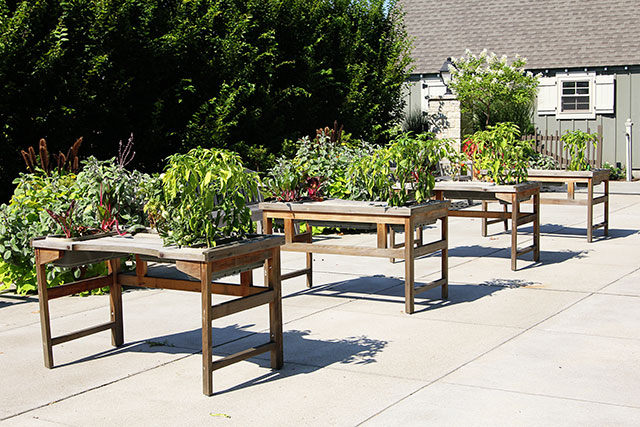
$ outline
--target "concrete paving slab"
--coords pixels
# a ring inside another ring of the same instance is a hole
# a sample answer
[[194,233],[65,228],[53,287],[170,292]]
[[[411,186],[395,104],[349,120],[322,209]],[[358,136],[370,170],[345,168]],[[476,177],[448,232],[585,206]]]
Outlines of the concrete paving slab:
[[449,383],[510,391],[640,408],[640,402],[637,397],[640,380],[640,341],[635,340],[536,330],[531,330],[468,364],[442,380]]
[[609,285],[600,290],[601,293],[608,293],[624,295],[629,295],[640,296],[640,266],[638,269],[623,277]]
[[536,426],[544,427],[553,426],[636,426],[640,424],[640,409],[621,406],[604,404],[497,390],[448,384],[439,382],[419,391],[364,423],[363,426],[387,426],[391,425],[414,426],[434,425],[439,426]]
[[[39,324],[40,319],[39,314],[38,296],[22,296],[7,294],[9,295],[0,295],[0,330],[4,330],[16,327],[24,326],[30,324]],[[75,296],[67,298],[61,298],[50,301],[50,314],[52,319],[82,312],[87,310],[108,307],[109,303],[109,299],[108,295],[94,295],[90,297]],[[130,300],[138,298],[143,298],[151,295],[159,290],[141,289],[129,289],[124,292],[125,298]]]
[[[449,284],[449,299],[445,301],[440,300],[440,289],[432,289],[419,295],[416,301],[416,312],[411,317],[482,325],[503,326],[519,328],[528,328],[569,306],[587,295],[586,293],[554,291],[522,287],[489,286],[453,283]],[[407,316],[399,312],[397,304],[403,302],[404,286],[399,284],[382,291],[380,297],[396,297],[394,302],[386,302],[382,300],[358,299],[347,305],[340,307],[341,310],[401,316]]]
[[40,418],[36,416],[23,416],[25,417],[12,418],[2,421],[3,427],[44,427],[66,427],[73,426],[72,424],[64,423],[57,422]]
[[424,382],[331,369],[319,369],[288,362],[281,371],[273,371],[263,364],[242,362],[214,373],[214,397],[209,398],[201,394],[200,359],[194,356],[158,368],[37,410],[16,419],[17,423],[34,415],[45,419],[76,426],[111,426],[123,423],[141,425],[168,426],[186,425],[269,426],[298,425],[322,426],[333,425],[354,425],[377,412],[381,406],[388,405],[423,386]]
[[104,332],[78,340],[65,343],[54,347],[55,369],[44,368],[39,324],[24,327],[0,332],[0,340],[3,344],[0,364],[2,365],[3,379],[0,385],[0,394],[11,397],[0,401],[0,409],[11,414],[19,413],[118,380],[138,372],[146,370],[192,353],[186,349],[164,347],[160,350],[140,341],[117,349],[110,346],[110,332]]
[[[342,311],[340,307],[287,324],[284,334],[285,359],[290,362],[319,367],[329,367],[377,375],[384,375],[421,380],[433,380],[520,333],[520,329],[496,326],[474,325],[423,319],[411,316],[398,317],[367,313]],[[265,339],[258,334],[217,348],[221,352],[232,353],[257,344]]]
[[497,285],[506,284],[507,286],[524,284],[538,288],[582,292],[592,292],[597,291],[636,270],[638,268],[628,265],[611,268],[598,264],[584,263],[578,266],[574,265],[575,253],[570,251],[564,252],[558,252],[553,256],[542,250],[540,263],[536,264],[526,260],[518,262],[518,271],[511,271],[507,260],[498,258],[483,258],[471,263],[464,264],[450,270],[450,281],[458,283]]
[[611,295],[594,294],[586,298],[554,317],[538,325],[536,329],[552,331],[573,333],[640,340],[640,298]]

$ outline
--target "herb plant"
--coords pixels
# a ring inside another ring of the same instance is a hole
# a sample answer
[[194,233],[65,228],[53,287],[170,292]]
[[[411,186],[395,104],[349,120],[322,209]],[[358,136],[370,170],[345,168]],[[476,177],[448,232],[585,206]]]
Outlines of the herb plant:
[[553,170],[558,169],[558,165],[556,161],[550,156],[535,152],[530,155],[528,162],[529,164],[529,168],[533,169],[544,170]]
[[280,201],[294,201],[306,198],[318,200],[323,197],[340,198],[346,199],[351,198],[351,187],[348,182],[346,172],[350,165],[359,158],[370,153],[374,150],[374,146],[362,141],[352,141],[335,123],[333,130],[327,127],[317,130],[315,138],[311,139],[307,136],[298,140],[296,153],[293,159],[280,158],[269,172],[264,182],[267,192],[271,196]]
[[605,161],[602,167],[604,169],[608,169],[610,172],[610,179],[613,180],[621,180],[625,179],[626,175],[626,168],[621,168],[611,164]]
[[588,145],[591,144],[595,147],[597,144],[597,134],[591,134],[578,130],[567,133],[561,137],[565,147],[569,152],[570,159],[568,168],[573,171],[590,170],[590,165],[587,160],[586,155],[586,150]]

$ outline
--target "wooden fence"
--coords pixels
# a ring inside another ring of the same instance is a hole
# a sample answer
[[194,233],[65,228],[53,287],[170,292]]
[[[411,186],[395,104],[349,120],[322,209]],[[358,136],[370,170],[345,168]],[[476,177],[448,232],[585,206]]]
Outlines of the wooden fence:
[[[561,169],[565,169],[568,167],[570,156],[568,151],[564,146],[557,131],[554,135],[542,134],[538,131],[535,135],[526,135],[521,138],[524,140],[532,141],[532,145],[536,152],[552,157]],[[590,144],[587,146],[586,157],[592,168],[602,168],[602,125],[598,125],[597,130],[597,145],[595,148]],[[587,128],[587,133],[591,133],[590,128]]]

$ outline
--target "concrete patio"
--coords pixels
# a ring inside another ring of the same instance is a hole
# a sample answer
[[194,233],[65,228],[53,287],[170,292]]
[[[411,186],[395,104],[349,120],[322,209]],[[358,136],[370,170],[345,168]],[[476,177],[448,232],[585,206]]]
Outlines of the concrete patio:
[[[586,241],[586,207],[542,205],[541,262],[532,263],[530,254],[518,262],[519,271],[510,271],[509,252],[510,236],[498,225],[491,226],[489,238],[480,237],[480,219],[452,218],[449,227],[450,301],[440,301],[438,288],[416,297],[416,314],[404,315],[403,283],[404,265],[382,259],[315,255],[314,288],[306,289],[303,276],[283,282],[285,368],[271,371],[267,354],[214,372],[214,397],[202,395],[199,294],[162,290],[129,290],[124,294],[125,346],[113,349],[108,331],[54,347],[55,369],[44,368],[37,298],[0,293],[0,422],[1,426],[224,425],[340,425],[445,425],[640,426],[640,183],[611,183],[610,236],[604,239],[600,229],[593,244]],[[267,340],[268,310],[262,307],[214,321],[214,355],[223,356]],[[108,296],[64,297],[51,303],[52,327],[55,335],[101,322],[108,318]],[[426,257],[416,262],[416,282],[434,280],[440,258]],[[304,264],[304,254],[283,253],[283,272]],[[375,245],[374,234],[344,235],[344,242]],[[426,236],[439,233],[435,228],[426,230]],[[526,235],[520,245],[529,244]]]

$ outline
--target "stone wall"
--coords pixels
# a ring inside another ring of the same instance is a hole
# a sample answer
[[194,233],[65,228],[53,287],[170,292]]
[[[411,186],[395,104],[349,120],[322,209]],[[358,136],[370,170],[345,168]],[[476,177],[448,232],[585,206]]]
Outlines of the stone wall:
[[428,99],[428,112],[431,124],[431,128],[435,133],[437,138],[449,138],[455,141],[459,151],[461,138],[461,119],[460,102],[452,95],[445,95],[441,97],[436,97]]

